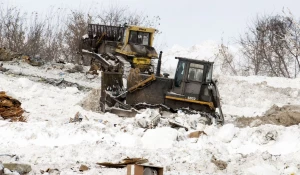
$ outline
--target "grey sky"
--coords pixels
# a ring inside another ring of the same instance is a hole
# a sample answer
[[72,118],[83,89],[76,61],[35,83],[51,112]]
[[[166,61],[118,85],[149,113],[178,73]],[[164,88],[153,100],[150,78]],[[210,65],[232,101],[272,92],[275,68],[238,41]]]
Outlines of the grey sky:
[[233,43],[248,25],[256,16],[256,14],[274,14],[281,13],[283,7],[290,9],[296,18],[300,17],[300,0],[250,0],[246,1],[240,0],[159,0],[76,0],[51,0],[47,1],[41,0],[0,0],[0,1],[16,5],[27,11],[36,11],[43,12],[52,5],[74,8],[76,9],[80,8],[84,9],[93,6],[106,6],[110,4],[119,4],[123,6],[127,6],[134,10],[141,11],[150,16],[155,16],[157,15],[161,17],[161,24],[158,29],[163,32],[159,38],[159,42],[165,41],[168,47],[170,47],[176,44],[186,47],[189,47],[207,40],[213,40],[220,41],[222,36],[226,42]]

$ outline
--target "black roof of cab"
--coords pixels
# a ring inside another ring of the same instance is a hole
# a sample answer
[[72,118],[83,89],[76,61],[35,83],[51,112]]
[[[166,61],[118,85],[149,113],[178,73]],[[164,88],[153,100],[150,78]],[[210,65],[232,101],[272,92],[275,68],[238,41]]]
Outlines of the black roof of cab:
[[188,58],[180,57],[175,57],[175,59],[177,59],[190,62],[194,63],[207,64],[214,64],[214,62],[211,62],[203,60],[197,60]]

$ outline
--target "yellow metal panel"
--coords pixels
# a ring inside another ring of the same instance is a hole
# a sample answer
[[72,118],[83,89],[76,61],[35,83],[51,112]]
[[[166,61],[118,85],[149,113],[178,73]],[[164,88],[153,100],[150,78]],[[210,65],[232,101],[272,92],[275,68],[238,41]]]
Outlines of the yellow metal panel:
[[204,105],[208,105],[211,109],[215,109],[215,108],[212,102],[207,102],[195,100],[188,99],[176,97],[171,96],[167,96],[164,98],[168,99],[182,101],[187,102],[200,104]]
[[129,26],[129,28],[128,26],[129,30],[136,31],[146,32],[151,33],[155,33],[156,29],[152,28],[149,28],[137,26]]
[[[124,50],[124,46],[122,49],[116,49],[116,52],[120,53],[124,55],[130,56],[134,56],[138,53],[134,52],[130,52],[122,50],[123,48]],[[150,58],[155,57],[153,58],[157,58],[158,55],[156,54],[148,54],[146,55]]]
[[139,57],[138,58],[136,57],[134,58],[133,59],[133,63],[138,64],[151,64],[151,59],[147,58]]

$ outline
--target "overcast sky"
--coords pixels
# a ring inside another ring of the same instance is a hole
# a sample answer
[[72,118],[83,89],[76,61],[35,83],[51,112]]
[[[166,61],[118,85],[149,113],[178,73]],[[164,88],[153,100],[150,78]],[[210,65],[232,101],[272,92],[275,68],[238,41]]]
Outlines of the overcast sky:
[[79,9],[86,9],[92,6],[107,6],[111,4],[119,4],[122,6],[127,6],[134,10],[141,11],[150,16],[160,16],[161,18],[159,29],[163,33],[159,37],[160,42],[165,41],[168,47],[170,47],[176,44],[186,47],[189,47],[207,40],[211,40],[220,41],[223,36],[225,42],[233,43],[238,37],[258,14],[276,14],[281,13],[283,7],[288,8],[298,19],[300,16],[300,0],[214,0],[130,0],[46,0],[0,0],[0,2],[4,2],[18,6],[27,11],[33,11],[44,12],[51,6],[63,7]]

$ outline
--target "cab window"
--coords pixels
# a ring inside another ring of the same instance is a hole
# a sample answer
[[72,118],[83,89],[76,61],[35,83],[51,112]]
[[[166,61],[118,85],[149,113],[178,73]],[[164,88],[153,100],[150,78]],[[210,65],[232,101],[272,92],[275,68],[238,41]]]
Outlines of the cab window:
[[180,61],[177,68],[175,76],[175,80],[174,81],[175,87],[180,87],[183,77],[184,73],[185,63],[186,62]]
[[150,45],[150,33],[144,32],[134,31],[130,31],[129,40],[128,42],[133,44],[142,45]]
[[204,65],[192,63],[190,63],[190,65],[188,75],[188,80],[194,81],[198,81],[202,82],[203,78]]

